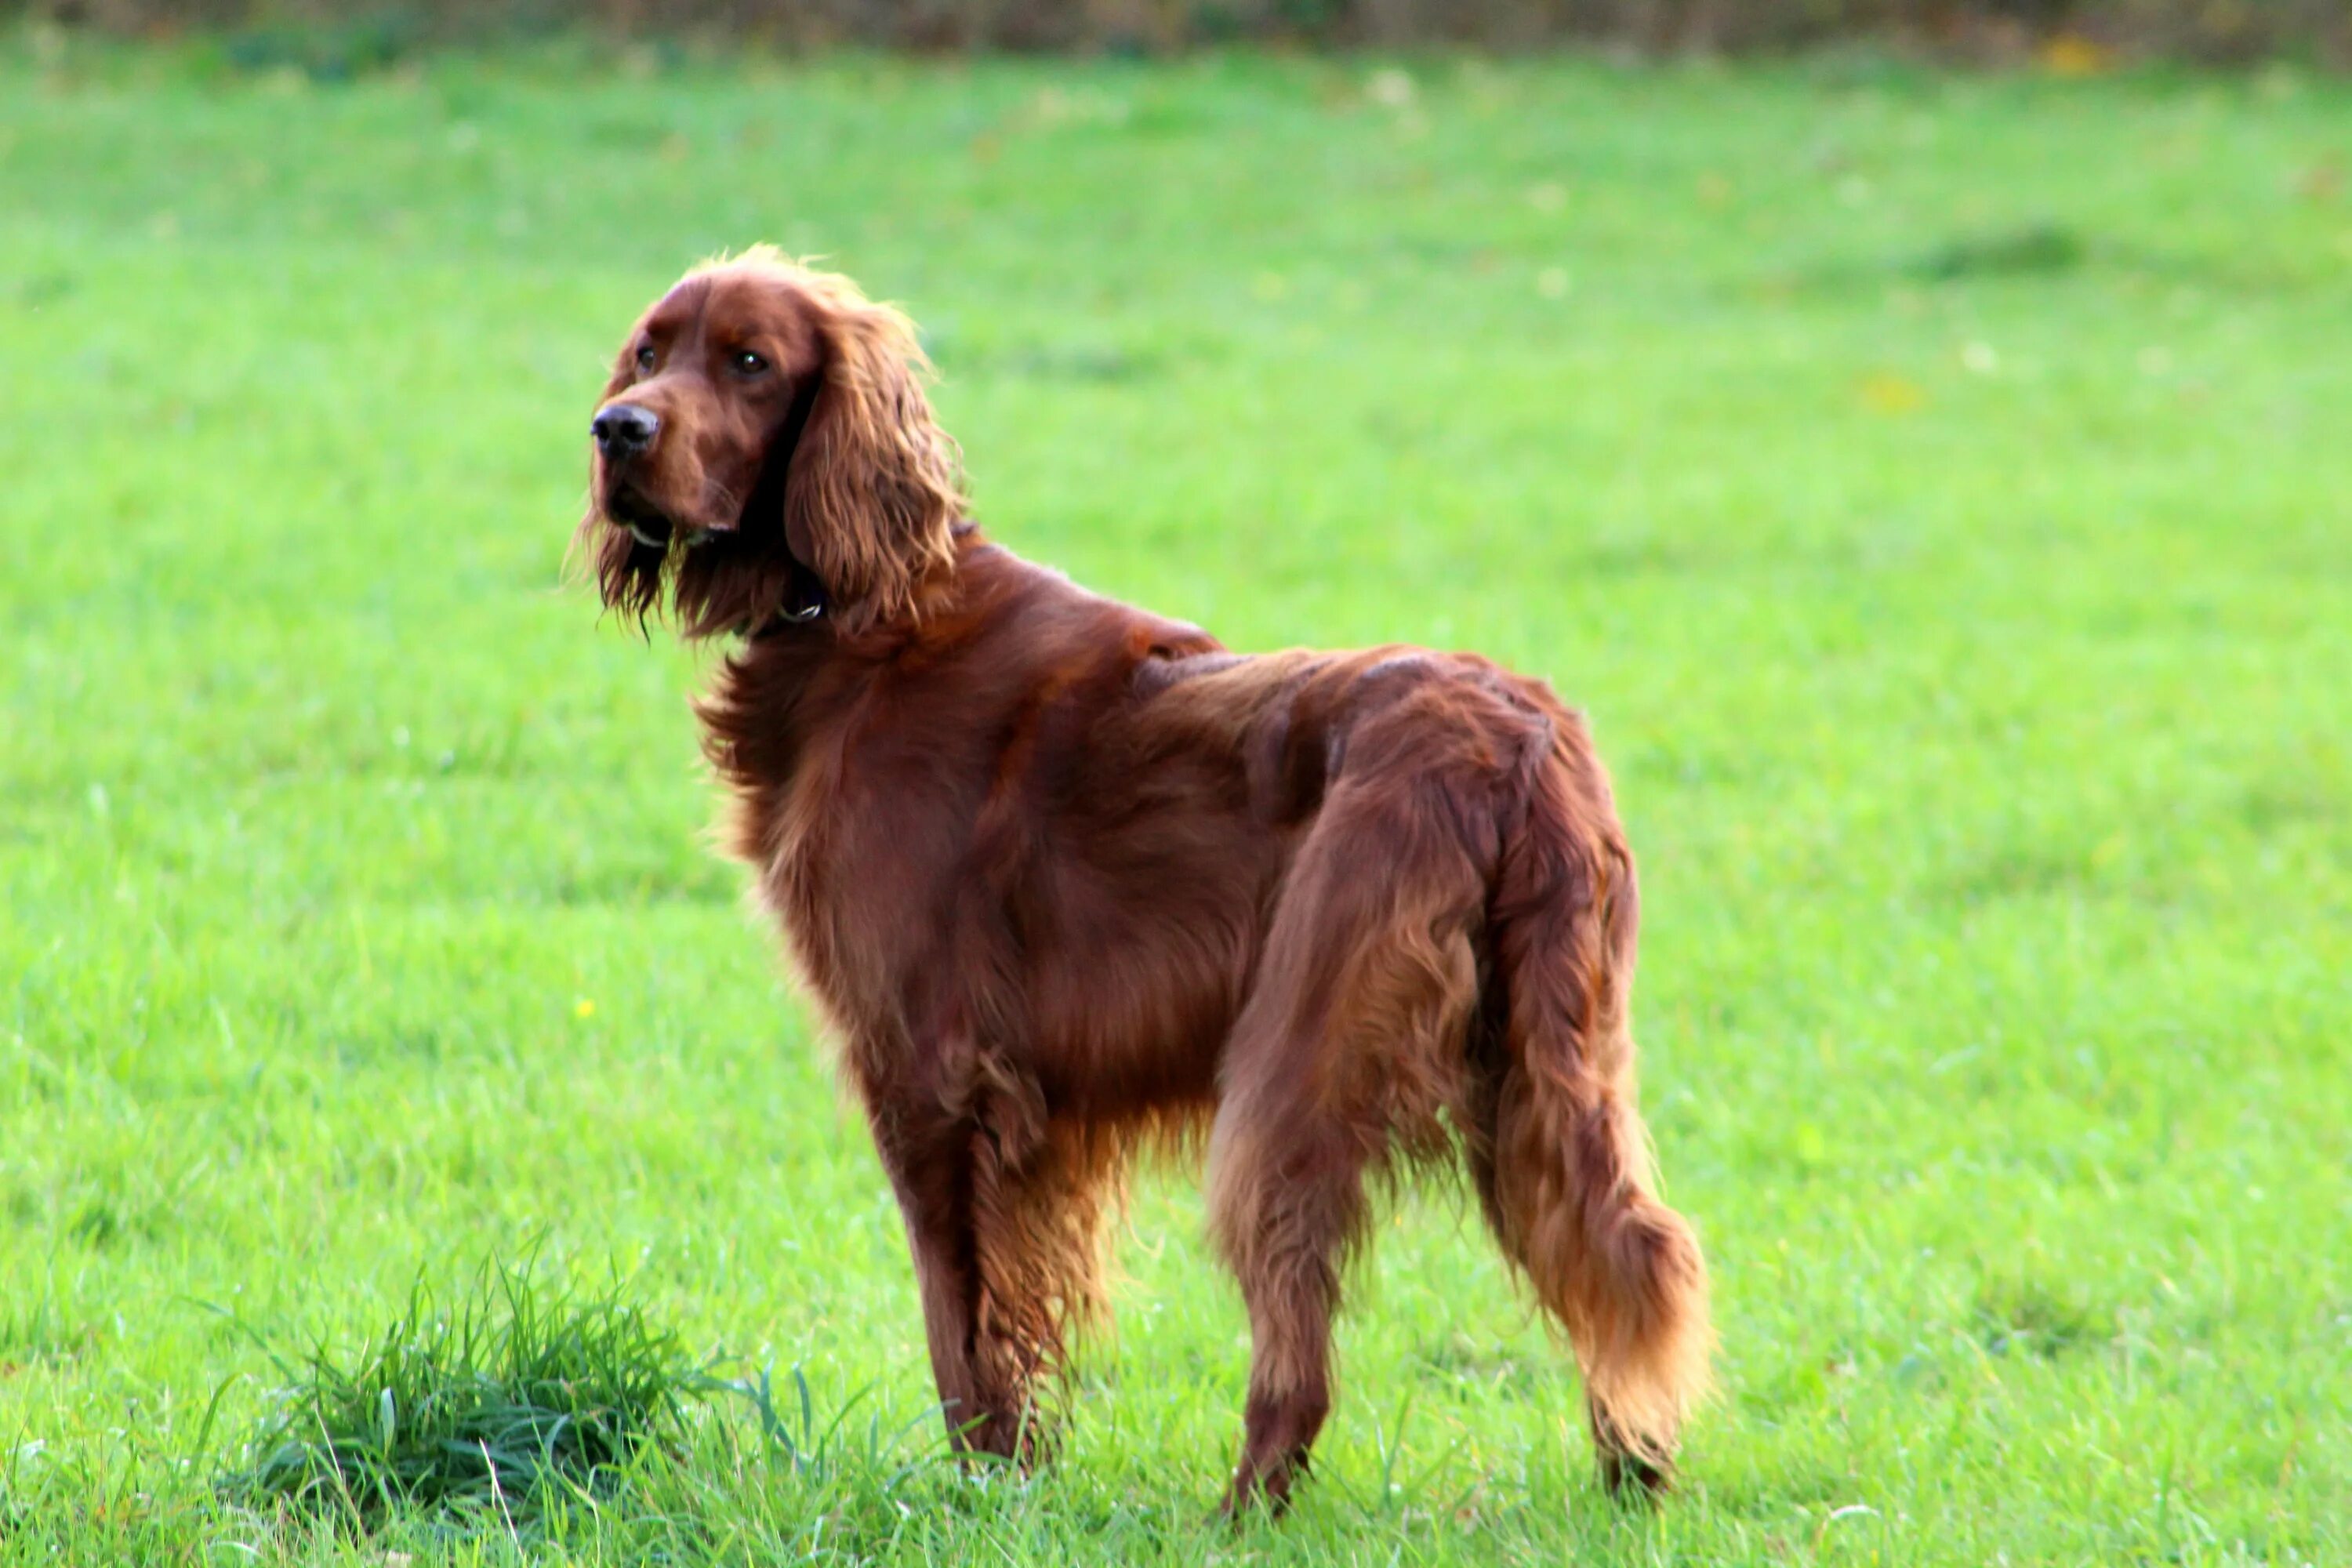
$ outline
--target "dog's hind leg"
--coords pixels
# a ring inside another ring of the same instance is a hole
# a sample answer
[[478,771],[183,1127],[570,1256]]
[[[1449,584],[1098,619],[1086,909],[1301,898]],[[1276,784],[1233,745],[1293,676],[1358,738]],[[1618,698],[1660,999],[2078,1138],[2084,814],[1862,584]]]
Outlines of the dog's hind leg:
[[1341,1264],[1366,1225],[1365,1173],[1396,1151],[1426,1157],[1446,1147],[1440,1110],[1458,1087],[1462,1038],[1478,992],[1473,941],[1484,903],[1486,875],[1429,780],[1390,779],[1379,790],[1342,785],[1332,792],[1286,879],[1257,976],[1229,1045],[1210,1153],[1212,1232],[1240,1281],[1250,1316],[1254,1345],[1243,1454],[1225,1506],[1283,1508],[1330,1406],[1330,1323],[1339,1302]]

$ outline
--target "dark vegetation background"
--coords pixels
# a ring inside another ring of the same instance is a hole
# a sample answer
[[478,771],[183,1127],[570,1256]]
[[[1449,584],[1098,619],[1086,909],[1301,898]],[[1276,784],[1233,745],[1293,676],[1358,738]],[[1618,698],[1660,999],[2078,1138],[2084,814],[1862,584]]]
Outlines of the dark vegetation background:
[[189,28],[347,28],[390,51],[427,37],[584,26],[625,35],[716,34],[752,37],[793,47],[856,44],[921,49],[1155,51],[1236,41],[1386,47],[1449,43],[1503,47],[1591,43],[1656,52],[1772,49],[1861,39],[1970,58],[2001,58],[2056,49],[2059,60],[2090,68],[2106,52],[2228,63],[2282,55],[2352,67],[2352,0],[0,0],[0,17],[13,13],[148,36]]

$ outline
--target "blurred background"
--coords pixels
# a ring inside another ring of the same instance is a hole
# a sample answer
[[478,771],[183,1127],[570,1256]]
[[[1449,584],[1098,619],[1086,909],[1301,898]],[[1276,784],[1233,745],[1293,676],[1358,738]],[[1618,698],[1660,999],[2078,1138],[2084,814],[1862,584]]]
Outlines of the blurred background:
[[671,37],[683,31],[802,47],[850,44],[935,51],[972,49],[1149,51],[1246,43],[1326,47],[1472,45],[1505,49],[1595,44],[1646,51],[1696,52],[1866,43],[1993,57],[2012,56],[2052,41],[2220,61],[2257,59],[2289,51],[2344,60],[2352,46],[2352,19],[2338,0],[590,0],[571,5],[550,0],[32,0],[26,12],[63,23],[126,31],[277,25],[294,31],[343,24],[388,40],[509,29],[593,28],[613,35]]
[[[2352,1556],[2352,17],[2322,0],[1511,4],[172,5],[89,0],[0,9],[0,1550],[56,1561],[913,1558],[2320,1563]],[[1246,1326],[1201,1239],[1192,1172],[1147,1175],[1121,1233],[1118,1322],[1072,1381],[1064,1463],[1026,1483],[936,1463],[919,1310],[889,1193],[735,868],[715,858],[689,700],[711,658],[605,623],[561,567],[585,492],[588,413],[627,323],[688,264],[762,239],[824,258],[920,322],[982,524],[1013,549],[1249,648],[1402,640],[1475,649],[1546,678],[1590,715],[1643,867],[1643,1091],[1675,1203],[1699,1224],[1717,1277],[1724,1390],[1694,1428],[1684,1494],[1655,1517],[1612,1512],[1592,1481],[1574,1380],[1454,1194],[1399,1199],[1362,1267],[1318,1483],[1280,1531],[1234,1542],[1204,1525],[1238,1430]],[[487,1409],[533,1411],[498,1487],[459,1465]],[[521,1332],[490,1260],[520,1260],[563,1307]],[[505,1329],[468,1351],[435,1336],[467,1302]]]

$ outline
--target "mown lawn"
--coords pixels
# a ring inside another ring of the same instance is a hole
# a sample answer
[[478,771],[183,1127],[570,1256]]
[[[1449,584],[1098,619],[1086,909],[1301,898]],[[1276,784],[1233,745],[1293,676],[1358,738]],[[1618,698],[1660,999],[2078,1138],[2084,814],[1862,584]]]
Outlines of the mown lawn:
[[[2319,78],[1982,78],[1843,59],[1737,68],[1219,58],[1160,66],[722,60],[542,47],[332,81],[240,69],[210,45],[126,51],[19,29],[0,41],[0,1555],[37,1561],[909,1558],[1064,1563],[2338,1562],[2352,1549],[2352,89]],[[1118,1333],[1087,1360],[1059,1468],[1024,1485],[933,1460],[917,1300],[885,1184],[731,868],[709,853],[685,653],[620,632],[559,581],[601,369],[633,311],[693,258],[761,237],[826,255],[925,321],[984,521],[1013,547],[1250,647],[1400,639],[1475,647],[1544,675],[1591,713],[1645,866],[1645,1094],[1675,1201],[1700,1223],[1717,1277],[1724,1390],[1692,1432],[1685,1490],[1654,1516],[1612,1510],[1593,1483],[1573,1376],[1453,1194],[1396,1214],[1343,1329],[1341,1404],[1294,1518],[1226,1535],[1207,1520],[1238,1435],[1245,1324],[1202,1246],[1189,1173],[1146,1185],[1123,1239]],[[284,1379],[253,1340],[352,1345],[409,1299],[537,1245],[541,1268],[623,1295],[730,1369],[804,1367],[819,1425],[846,1407],[852,1440],[796,1475],[735,1399],[696,1406],[673,1449],[527,1531],[402,1517],[373,1537],[238,1510],[215,1495]]]

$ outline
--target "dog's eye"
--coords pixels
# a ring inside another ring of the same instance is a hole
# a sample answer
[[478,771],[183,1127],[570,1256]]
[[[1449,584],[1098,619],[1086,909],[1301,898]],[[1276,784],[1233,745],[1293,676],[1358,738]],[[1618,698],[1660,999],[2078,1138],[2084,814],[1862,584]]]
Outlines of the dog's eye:
[[654,368],[656,362],[656,352],[652,345],[647,344],[639,346],[635,356],[635,364],[639,373],[649,372]]
[[735,371],[744,375],[755,375],[769,368],[769,362],[761,355],[752,351],[741,350],[730,356],[730,363]]

